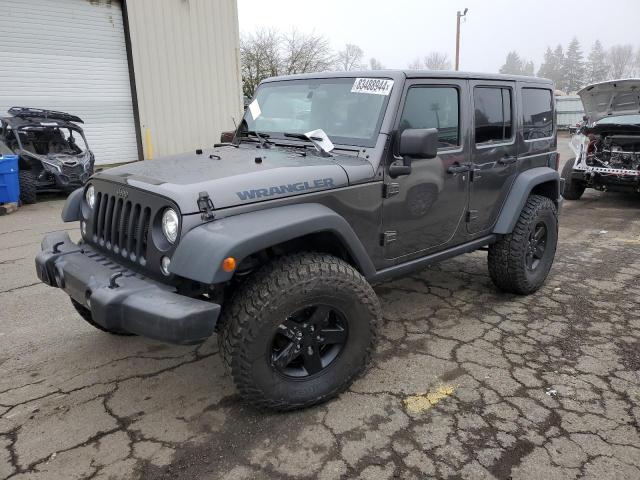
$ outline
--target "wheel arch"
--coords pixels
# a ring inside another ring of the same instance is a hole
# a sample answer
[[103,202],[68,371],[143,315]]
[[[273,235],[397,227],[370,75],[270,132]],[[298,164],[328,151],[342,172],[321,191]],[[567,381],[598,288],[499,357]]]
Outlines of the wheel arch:
[[323,205],[311,203],[285,206],[251,212],[223,218],[197,227],[186,233],[180,241],[171,261],[170,272],[206,284],[222,283],[232,279],[234,272],[224,272],[220,266],[225,258],[234,257],[240,266],[243,260],[252,255],[261,253],[269,249],[278,249],[286,251],[319,250],[339,256],[359,270],[366,278],[375,275],[375,268],[363,245],[351,227],[344,218],[334,211]]
[[559,173],[554,169],[547,167],[538,167],[526,171],[519,174],[515,181],[503,206],[502,210],[494,227],[493,233],[500,234],[507,234],[511,233],[529,196],[533,194],[540,195],[549,198],[554,204],[559,211],[562,205],[561,186],[561,181]]

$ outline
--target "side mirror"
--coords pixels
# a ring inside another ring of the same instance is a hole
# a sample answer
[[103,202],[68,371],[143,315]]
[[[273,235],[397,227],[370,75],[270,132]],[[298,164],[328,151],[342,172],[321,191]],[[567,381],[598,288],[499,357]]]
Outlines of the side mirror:
[[399,148],[399,155],[403,157],[411,157],[431,159],[437,157],[438,144],[439,142],[437,129],[433,128],[429,129],[406,129],[401,133]]

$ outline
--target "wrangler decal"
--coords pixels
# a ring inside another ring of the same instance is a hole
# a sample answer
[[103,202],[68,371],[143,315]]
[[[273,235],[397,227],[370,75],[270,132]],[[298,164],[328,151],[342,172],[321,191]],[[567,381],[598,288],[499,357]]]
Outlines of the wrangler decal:
[[328,178],[299,182],[285,185],[273,186],[266,188],[261,188],[236,192],[239,198],[244,201],[285,194],[299,192],[324,188],[330,188],[334,187],[333,179]]

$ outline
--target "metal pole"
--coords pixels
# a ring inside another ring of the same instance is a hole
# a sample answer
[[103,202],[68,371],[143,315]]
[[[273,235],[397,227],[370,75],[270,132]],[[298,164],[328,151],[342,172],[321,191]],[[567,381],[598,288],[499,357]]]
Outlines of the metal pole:
[[460,28],[461,18],[466,16],[469,8],[465,8],[463,12],[457,11],[456,34],[456,44],[455,67],[456,72],[459,70],[460,48]]
[[460,19],[462,15],[460,11],[457,11],[456,32],[456,42],[455,65],[455,70],[458,71],[459,69],[459,65],[460,43]]

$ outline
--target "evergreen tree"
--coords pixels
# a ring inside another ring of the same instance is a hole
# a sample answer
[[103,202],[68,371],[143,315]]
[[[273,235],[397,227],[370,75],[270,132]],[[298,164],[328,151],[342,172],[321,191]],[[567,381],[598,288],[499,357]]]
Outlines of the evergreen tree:
[[554,51],[548,46],[544,55],[544,59],[537,74],[540,77],[551,79],[554,83],[556,89],[565,90],[564,61],[564,53],[561,45],[558,45]]
[[546,51],[544,55],[544,59],[538,71],[538,77],[547,78],[553,79],[553,77],[558,67],[555,64],[555,58],[554,53],[550,47],[547,47]]
[[588,84],[599,82],[607,80],[609,72],[609,67],[606,60],[606,53],[600,41],[597,39],[592,48],[587,60],[585,80]]
[[556,88],[565,91],[567,90],[567,81],[565,67],[565,55],[562,47],[559,43],[553,53],[554,61],[554,70],[552,76],[549,77],[555,82]]
[[534,76],[535,67],[533,62],[532,61],[528,61],[524,63],[523,70],[523,75],[532,76]]
[[585,81],[585,66],[583,58],[583,55],[580,44],[575,36],[571,41],[568,47],[563,66],[565,82],[565,90],[568,92],[575,92],[583,86]]
[[500,69],[499,72],[504,74],[508,74],[521,75],[523,72],[523,63],[524,63],[516,51],[510,51],[507,55],[505,63]]

